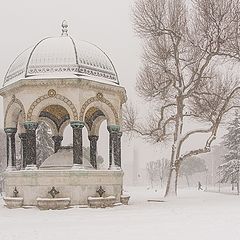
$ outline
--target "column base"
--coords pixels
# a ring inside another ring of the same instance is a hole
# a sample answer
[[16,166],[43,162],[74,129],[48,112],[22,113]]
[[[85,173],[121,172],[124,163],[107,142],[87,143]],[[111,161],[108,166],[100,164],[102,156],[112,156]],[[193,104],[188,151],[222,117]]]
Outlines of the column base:
[[83,164],[73,164],[72,169],[73,170],[83,170],[84,168]]
[[31,165],[27,165],[25,168],[25,170],[37,170],[38,169],[36,165],[32,164]]
[[16,171],[17,170],[15,166],[8,166],[6,169],[7,172],[12,171]]
[[109,167],[108,170],[122,170],[121,167],[114,165],[113,165]]

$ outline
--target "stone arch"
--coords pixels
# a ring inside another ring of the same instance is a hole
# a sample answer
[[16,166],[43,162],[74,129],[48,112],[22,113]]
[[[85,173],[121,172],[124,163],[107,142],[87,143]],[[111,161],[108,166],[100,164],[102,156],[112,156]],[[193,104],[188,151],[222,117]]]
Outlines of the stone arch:
[[91,107],[95,107],[99,109],[103,112],[107,119],[109,125],[110,124],[119,125],[119,118],[118,114],[116,110],[110,101],[105,98],[102,93],[96,93],[98,94],[94,97],[89,98],[83,105],[80,111],[79,119],[80,121],[84,121],[84,118],[86,113]]
[[[68,112],[70,116],[70,119],[76,121],[78,120],[78,116],[76,107],[74,105],[71,100],[64,96],[59,94],[56,94],[55,90],[52,89],[48,91],[48,94],[43,95],[36,99],[31,105],[28,111],[27,116],[27,121],[35,121],[39,120],[37,119],[42,109],[43,109],[49,105],[53,105],[54,104],[59,105],[65,108]],[[48,101],[50,100],[51,102]]]
[[106,118],[102,116],[99,117],[95,120],[93,125],[91,129],[91,131],[89,131],[89,135],[94,135],[99,136],[99,130],[101,125],[104,120],[106,120]]
[[70,124],[70,120],[68,120],[64,122],[61,126],[59,130],[59,135],[62,136],[63,136],[65,130],[68,125]]
[[15,95],[13,95],[11,100],[8,105],[5,112],[4,121],[4,126],[5,128],[10,127],[17,127],[20,115],[22,115],[21,116],[20,120],[24,122],[26,119],[26,115],[25,111],[24,106],[20,100],[15,97]]

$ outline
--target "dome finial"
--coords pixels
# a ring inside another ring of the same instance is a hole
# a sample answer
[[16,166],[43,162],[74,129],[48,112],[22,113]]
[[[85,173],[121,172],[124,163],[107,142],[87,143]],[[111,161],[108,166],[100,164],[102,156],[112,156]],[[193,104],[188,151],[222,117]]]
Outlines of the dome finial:
[[62,36],[68,36],[68,24],[66,20],[65,19],[62,23]]

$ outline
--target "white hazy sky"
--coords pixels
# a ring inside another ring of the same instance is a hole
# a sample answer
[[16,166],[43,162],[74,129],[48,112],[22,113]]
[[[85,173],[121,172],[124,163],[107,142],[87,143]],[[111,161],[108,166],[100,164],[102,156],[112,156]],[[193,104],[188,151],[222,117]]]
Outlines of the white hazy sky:
[[[31,0],[16,1],[5,1],[1,3],[0,16],[1,29],[0,48],[0,74],[1,84],[9,66],[17,55],[25,49],[31,46],[43,38],[49,36],[57,36],[61,34],[61,26],[62,20],[67,19],[69,26],[69,34],[74,38],[88,41],[97,45],[105,51],[111,58],[116,68],[119,75],[120,83],[127,89],[129,97],[133,96],[137,69],[138,69],[140,52],[139,41],[134,35],[131,20],[131,7],[134,1],[130,0],[112,1],[114,0],[70,0],[66,1],[58,0],[43,0],[39,1]],[[2,119],[1,120],[1,126],[3,126]]]
[[[50,36],[57,36],[61,34],[61,24],[64,19],[68,21],[69,27],[69,34],[75,39],[85,40],[93,43],[97,45],[107,53],[112,60],[118,73],[121,85],[126,88],[129,99],[134,101],[135,105],[140,103],[136,96],[134,88],[136,81],[136,77],[140,63],[141,47],[138,38],[134,35],[131,18],[131,10],[134,0],[70,0],[66,1],[58,0],[23,0],[19,1],[15,0],[13,1],[2,1],[0,12],[1,35],[0,42],[0,77],[2,85],[5,74],[9,66],[17,55],[43,38]],[[138,146],[141,165],[144,166],[146,161],[157,159],[163,155],[167,155],[161,150],[156,150],[157,147],[152,148],[139,142],[134,146]],[[3,127],[3,117],[2,100],[0,97],[0,127]],[[122,154],[130,159],[129,152]],[[107,147],[102,155],[107,155]],[[125,146],[130,143],[124,141]],[[103,142],[107,145],[107,140]],[[192,141],[189,145],[193,145]]]

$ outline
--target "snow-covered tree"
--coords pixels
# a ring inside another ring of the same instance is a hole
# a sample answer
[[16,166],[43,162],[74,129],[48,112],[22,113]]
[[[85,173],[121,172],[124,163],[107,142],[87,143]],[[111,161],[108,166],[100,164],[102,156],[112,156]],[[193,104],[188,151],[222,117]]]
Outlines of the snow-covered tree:
[[[180,165],[189,157],[210,151],[212,142],[216,139],[217,132],[224,116],[229,110],[235,106],[235,100],[239,98],[239,83],[228,77],[232,75],[220,72],[220,66],[224,67],[226,63],[232,66],[239,64],[240,60],[239,48],[240,44],[240,9],[239,0],[193,0],[188,6],[184,0],[136,0],[133,12],[134,28],[139,37],[143,39],[144,47],[142,66],[138,76],[137,89],[139,94],[149,105],[150,112],[145,122],[139,122],[135,111],[131,108],[125,108],[123,127],[126,132],[133,131],[141,135],[147,140],[155,143],[168,141],[172,144],[168,180],[165,195],[177,194],[177,187]],[[185,149],[183,147],[190,138],[200,134],[205,134],[205,144],[196,148]],[[197,123],[193,129],[189,129],[188,126],[191,121]]]
[[224,146],[230,151],[224,156],[225,158],[225,162],[227,162],[235,159],[240,160],[240,116],[239,111],[235,111],[235,116],[233,120],[228,124],[227,131],[223,138],[224,140]]
[[240,116],[239,111],[235,111],[235,116],[233,120],[228,124],[227,131],[223,138],[224,140],[224,146],[228,149],[228,153],[224,154],[225,162],[219,166],[219,182],[224,183],[231,182],[231,183],[234,189],[234,184],[237,184],[238,193],[239,195],[239,179],[240,157]]
[[[237,191],[239,195],[239,183],[240,171],[239,173],[240,167],[240,160],[236,159],[232,160],[230,160],[227,162],[219,166],[219,181],[220,183],[224,183],[231,182],[232,186],[235,184],[237,185]],[[232,191],[234,188],[234,187],[232,187]]]
[[36,131],[36,136],[37,154],[37,166],[39,167],[43,162],[46,159],[51,155],[54,153],[54,143],[53,143],[51,131],[48,125],[44,122],[40,122]]

